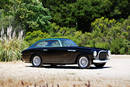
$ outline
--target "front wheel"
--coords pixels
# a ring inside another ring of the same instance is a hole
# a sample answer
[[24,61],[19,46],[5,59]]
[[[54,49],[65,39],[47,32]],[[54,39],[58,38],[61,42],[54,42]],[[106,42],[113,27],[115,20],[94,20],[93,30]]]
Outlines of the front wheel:
[[40,67],[42,64],[42,60],[40,56],[35,55],[35,56],[32,57],[32,65],[35,67]]
[[86,68],[90,68],[91,62],[89,58],[85,56],[80,56],[78,59],[78,64],[79,68],[85,69]]
[[100,64],[96,63],[94,64],[97,68],[101,68],[107,63],[98,63]]

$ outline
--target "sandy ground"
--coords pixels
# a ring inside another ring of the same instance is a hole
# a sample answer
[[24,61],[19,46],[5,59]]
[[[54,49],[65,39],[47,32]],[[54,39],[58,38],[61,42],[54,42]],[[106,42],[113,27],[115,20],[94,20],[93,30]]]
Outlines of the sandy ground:
[[90,69],[80,69],[75,65],[60,66],[54,67],[44,66],[39,68],[31,67],[33,66],[29,63],[17,62],[6,62],[8,63],[2,62],[0,64],[0,87],[130,87],[130,55],[112,55],[111,58],[111,60],[106,64],[104,68],[94,68],[96,67],[92,65]]

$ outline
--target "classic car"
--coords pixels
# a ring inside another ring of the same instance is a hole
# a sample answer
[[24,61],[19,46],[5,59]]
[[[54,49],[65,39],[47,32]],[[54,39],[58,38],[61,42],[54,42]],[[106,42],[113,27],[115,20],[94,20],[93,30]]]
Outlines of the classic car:
[[53,66],[53,65],[57,66],[55,65],[73,64],[78,64],[79,68],[90,68],[90,65],[93,64],[97,67],[103,67],[106,63],[108,60],[110,56],[110,50],[103,49],[99,48],[81,47],[79,47],[76,43],[69,39],[63,38],[50,38],[46,39],[43,39],[38,41],[28,48],[23,51],[22,52],[22,60],[29,63],[33,63],[31,64],[35,67],[39,67],[43,65],[41,64],[49,64]]

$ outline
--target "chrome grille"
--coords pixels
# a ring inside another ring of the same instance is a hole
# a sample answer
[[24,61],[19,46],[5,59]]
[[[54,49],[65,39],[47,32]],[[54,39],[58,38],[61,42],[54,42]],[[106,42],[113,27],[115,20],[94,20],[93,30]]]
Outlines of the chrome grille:
[[100,60],[106,60],[107,58],[107,54],[108,56],[107,52],[100,52],[99,57]]

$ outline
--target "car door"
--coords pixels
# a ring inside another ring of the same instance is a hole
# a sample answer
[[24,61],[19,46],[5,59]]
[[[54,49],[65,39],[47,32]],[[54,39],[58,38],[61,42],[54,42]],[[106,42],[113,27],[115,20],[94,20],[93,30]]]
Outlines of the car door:
[[62,47],[61,51],[62,51],[64,55],[63,55],[62,59],[64,64],[65,63],[74,63],[75,61],[76,56],[77,58],[78,50],[74,47]]
[[43,41],[38,42],[35,46],[36,48],[40,48],[39,47],[43,49],[41,49],[42,51],[42,55],[43,63],[52,63],[62,61],[60,59],[60,55],[59,54],[63,53],[57,48],[61,48],[61,45],[58,40],[45,40]]
[[60,63],[58,64],[63,63],[74,63],[74,59],[76,56],[76,50],[73,49],[69,47],[52,47],[48,48],[44,48],[43,50],[44,52],[44,56],[43,54],[46,63]]
[[43,48],[43,63],[61,63],[62,62],[62,58],[61,60],[63,53],[64,52],[60,49],[62,48],[60,43],[59,40],[54,40],[56,39],[52,40],[48,40],[44,41],[45,45]]

